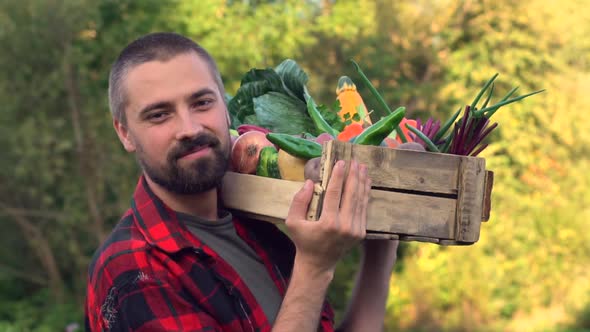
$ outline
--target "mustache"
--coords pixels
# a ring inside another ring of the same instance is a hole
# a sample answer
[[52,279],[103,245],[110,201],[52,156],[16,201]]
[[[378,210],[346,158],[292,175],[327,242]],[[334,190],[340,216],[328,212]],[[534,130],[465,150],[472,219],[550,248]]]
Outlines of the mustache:
[[221,144],[218,138],[213,135],[205,133],[203,133],[191,139],[185,139],[179,142],[177,146],[172,149],[169,154],[169,159],[174,160],[178,159],[183,156],[191,152],[197,148],[205,146],[215,147]]

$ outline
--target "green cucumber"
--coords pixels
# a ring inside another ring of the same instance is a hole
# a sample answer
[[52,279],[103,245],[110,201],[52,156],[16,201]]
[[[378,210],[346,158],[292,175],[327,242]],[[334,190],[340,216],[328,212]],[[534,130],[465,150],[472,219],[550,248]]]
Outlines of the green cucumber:
[[281,178],[278,165],[278,152],[273,146],[268,146],[261,149],[258,163],[256,173],[258,176],[262,176],[267,177],[280,179]]

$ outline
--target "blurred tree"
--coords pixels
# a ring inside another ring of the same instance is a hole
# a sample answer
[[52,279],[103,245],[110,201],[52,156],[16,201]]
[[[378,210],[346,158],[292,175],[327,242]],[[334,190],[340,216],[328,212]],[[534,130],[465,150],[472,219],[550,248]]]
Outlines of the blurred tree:
[[313,12],[313,7],[308,6],[305,2],[294,0],[272,1],[250,1],[192,0],[181,2],[176,12],[176,18],[181,24],[185,33],[209,50],[217,61],[225,82],[227,93],[234,93],[237,89],[242,76],[253,67],[260,68],[274,67],[287,58],[301,60],[301,49],[313,41],[308,32],[309,19]]
[[[372,117],[378,119],[385,114],[367,88],[363,86],[358,75],[354,70],[349,60],[354,59],[361,67],[392,109],[398,106],[406,106],[408,117],[425,116],[439,110],[438,100],[434,98],[441,85],[444,68],[439,55],[442,45],[437,34],[444,25],[436,23],[441,12],[445,7],[445,2],[376,0],[378,1],[339,1],[333,3],[326,1],[313,29],[314,34],[318,40],[317,46],[306,49],[306,63],[318,85],[316,90],[321,99],[325,99],[330,104],[335,98],[336,84],[340,75],[348,75],[355,81],[369,109],[373,110]],[[317,56],[317,51],[321,49],[322,57]]]
[[16,261],[8,252],[1,255],[0,272],[18,282],[22,280],[49,288],[52,302],[60,302],[73,295],[80,304],[84,295],[86,270],[91,255],[123,211],[126,199],[133,188],[137,173],[132,158],[123,155],[111,128],[106,93],[109,66],[122,45],[138,35],[156,29],[170,29],[165,20],[157,18],[165,13],[166,3],[159,1],[106,1],[98,3],[82,0],[62,2],[48,1],[8,1],[0,3],[0,41],[5,49],[0,56],[2,115],[1,129],[4,134],[0,139],[4,147],[0,161],[0,220],[13,226],[7,227],[13,232],[0,234],[12,248],[25,253]]
[[[516,105],[505,106],[492,118],[501,124],[492,139],[493,144],[481,155],[487,159],[487,168],[495,171],[493,212],[491,222],[482,226],[482,238],[474,248],[448,248],[412,245],[414,252],[405,262],[405,270],[397,287],[403,300],[412,304],[397,312],[390,326],[434,327],[439,330],[494,330],[535,331],[543,327],[553,326],[569,314],[546,316],[541,310],[555,310],[566,305],[559,294],[569,294],[587,278],[583,277],[589,265],[589,236],[574,231],[581,228],[588,213],[588,186],[590,178],[582,169],[588,167],[588,132],[590,125],[580,110],[590,107],[589,100],[583,92],[588,83],[587,55],[574,56],[575,52],[587,47],[587,24],[575,24],[585,18],[580,2],[570,2],[564,7],[544,1],[451,1],[431,24],[444,24],[437,36],[440,40],[439,54],[444,61],[444,84],[435,97],[440,105],[451,105],[455,108],[469,103],[484,82],[496,72],[501,74],[495,86],[495,101],[515,86],[521,86],[516,95],[542,88],[549,91]],[[564,37],[564,29],[573,28],[572,37]],[[580,281],[563,284],[564,278]],[[404,303],[392,298],[392,305]]]
[[[523,102],[503,108],[492,118],[501,123],[483,156],[496,175],[491,222],[482,226],[481,239],[474,247],[448,248],[419,243],[403,244],[403,259],[392,279],[387,321],[387,329],[470,331],[474,330],[533,331],[556,327],[586,327],[590,278],[590,238],[585,230],[590,213],[590,160],[590,123],[584,113],[590,106],[590,24],[585,1],[443,0],[361,0],[251,1],[193,0],[99,1],[7,0],[0,2],[0,102],[0,146],[0,221],[4,226],[0,239],[7,249],[0,252],[0,329],[27,330],[54,330],[66,321],[79,320],[89,257],[126,208],[139,171],[131,156],[124,153],[113,131],[106,96],[108,72],[121,47],[144,33],[161,30],[175,31],[189,35],[208,49],[217,59],[229,93],[234,94],[244,73],[251,68],[273,67],[286,58],[294,58],[310,75],[310,90],[319,103],[332,104],[339,75],[348,75],[355,81],[375,120],[384,114],[350,65],[350,57],[357,61],[391,107],[407,106],[409,117],[445,117],[469,102],[487,79],[498,71],[495,100],[514,86],[521,86],[516,95],[545,87],[548,91]],[[344,308],[358,256],[355,251],[340,265],[330,295],[339,314]]]

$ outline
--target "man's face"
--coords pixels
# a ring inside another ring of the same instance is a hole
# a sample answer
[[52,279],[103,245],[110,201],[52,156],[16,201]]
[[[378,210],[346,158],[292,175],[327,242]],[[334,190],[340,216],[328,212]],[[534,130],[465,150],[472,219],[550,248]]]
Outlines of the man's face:
[[138,160],[145,173],[151,180],[170,191],[181,194],[193,194],[207,191],[217,186],[227,169],[230,149],[229,122],[226,107],[215,80],[206,62],[193,53],[188,53],[176,56],[164,62],[152,61],[137,66],[129,71],[123,84],[127,95],[128,103],[126,109],[127,124],[123,125],[115,120],[115,127],[122,142],[127,151],[135,151]]

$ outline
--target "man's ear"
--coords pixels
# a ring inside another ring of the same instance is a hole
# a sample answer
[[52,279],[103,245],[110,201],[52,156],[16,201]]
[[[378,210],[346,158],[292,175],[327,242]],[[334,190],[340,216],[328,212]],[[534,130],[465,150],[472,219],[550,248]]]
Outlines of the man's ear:
[[126,125],[115,119],[113,119],[113,125],[118,136],[122,144],[127,152],[134,152],[136,148],[135,143],[132,136],[129,131]]

